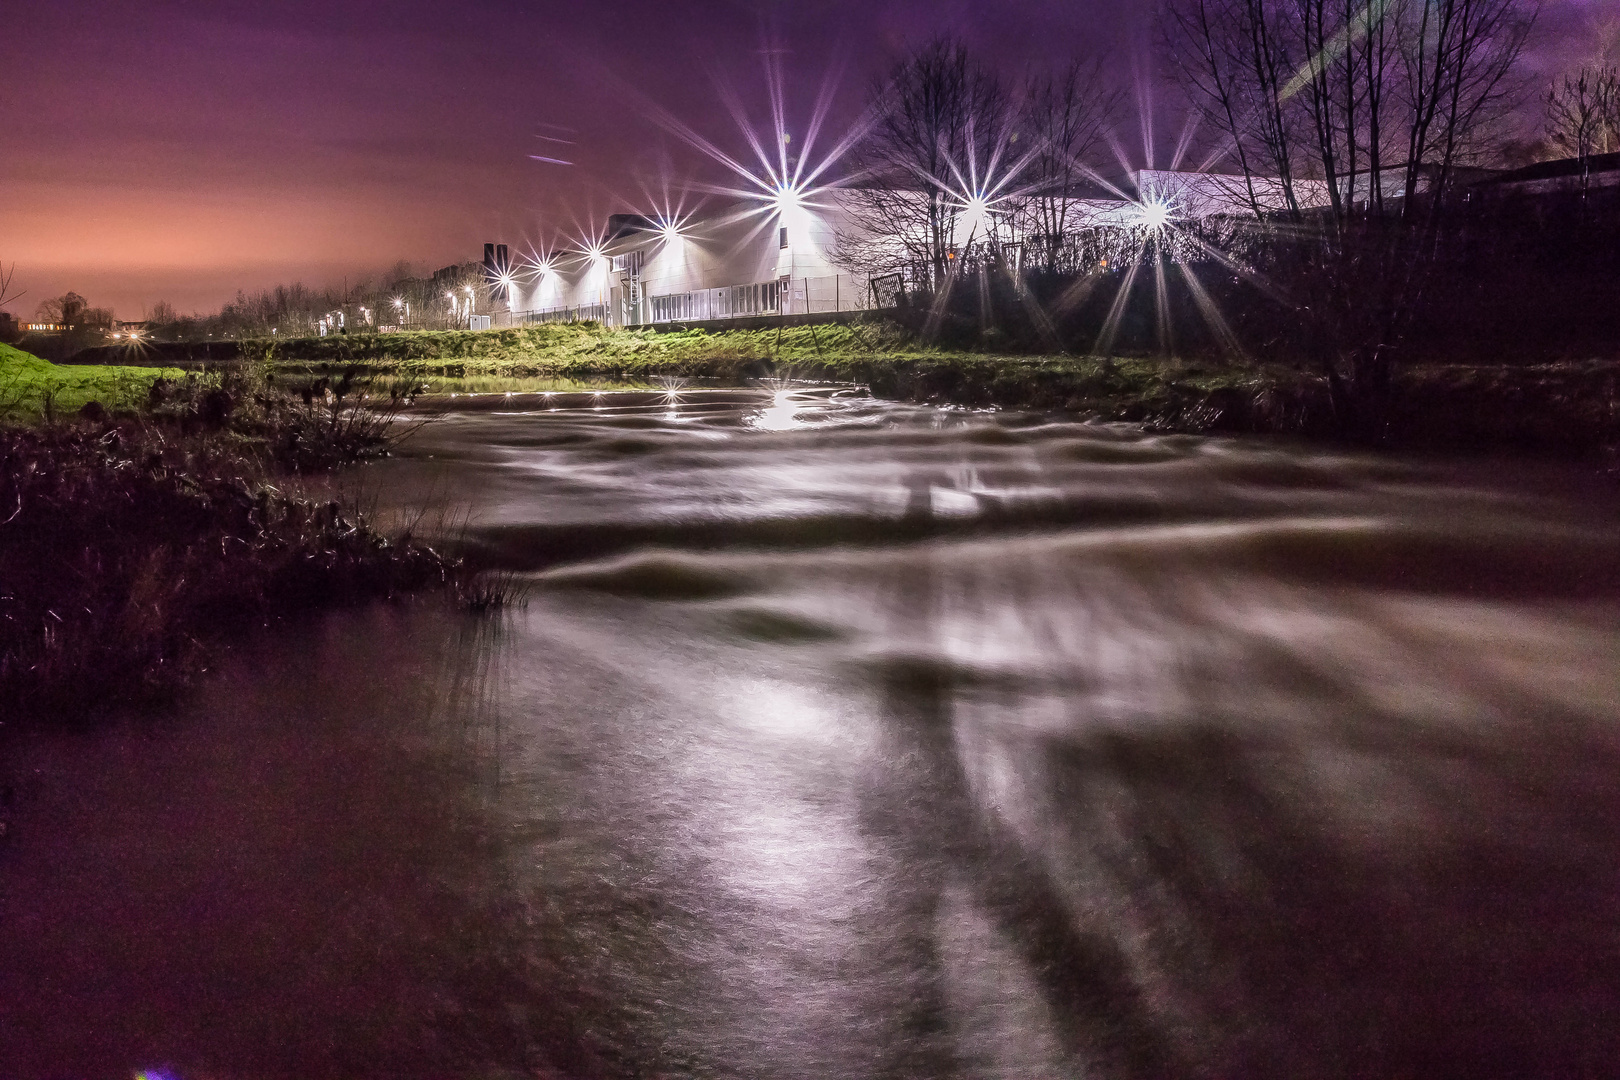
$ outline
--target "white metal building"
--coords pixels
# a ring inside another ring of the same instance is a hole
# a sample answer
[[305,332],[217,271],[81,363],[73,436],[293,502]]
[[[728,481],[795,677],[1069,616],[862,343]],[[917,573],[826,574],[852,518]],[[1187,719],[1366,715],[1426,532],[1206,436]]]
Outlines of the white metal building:
[[[634,326],[770,315],[807,315],[864,310],[879,305],[868,280],[834,265],[836,235],[853,227],[842,194],[834,189],[807,201],[739,202],[681,221],[677,229],[637,214],[611,216],[605,235],[590,247],[541,256],[511,267],[505,286],[511,323],[594,320],[613,326]],[[1154,212],[1181,218],[1248,212],[1242,178],[1211,174],[1143,170],[1129,178],[1140,198],[1092,197],[1074,203],[1076,227],[1131,227],[1153,220]],[[982,225],[965,212],[958,220],[960,244]],[[1280,191],[1268,187],[1259,195],[1262,206],[1281,205]]]
[[840,212],[831,202],[813,207],[795,204],[766,208],[740,203],[681,222],[679,228],[661,228],[658,223],[637,215],[614,215],[604,238],[591,249],[563,252],[513,267],[510,304],[513,322],[591,319],[622,326],[780,314],[807,314],[857,310],[868,307],[866,280],[837,269],[830,259]]

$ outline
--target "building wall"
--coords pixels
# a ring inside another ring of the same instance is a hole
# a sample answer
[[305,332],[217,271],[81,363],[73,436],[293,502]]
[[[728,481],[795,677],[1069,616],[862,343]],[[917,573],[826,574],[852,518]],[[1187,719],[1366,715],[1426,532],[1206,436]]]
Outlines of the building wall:
[[[516,321],[552,318],[591,318],[619,325],[773,312],[806,313],[848,310],[866,306],[867,281],[842,271],[832,262],[838,232],[849,227],[852,219],[835,192],[813,198],[803,205],[772,206],[757,200],[715,207],[683,223],[679,236],[668,236],[650,227],[629,229],[605,242],[597,255],[569,251],[552,258],[544,269],[517,266],[510,306]],[[1249,212],[1243,178],[1210,174],[1144,170],[1132,176],[1143,198],[1167,202],[1172,217],[1190,218]],[[1074,227],[1131,227],[1143,224],[1142,205],[1131,199],[1079,199],[1072,208]],[[999,224],[974,220],[969,212],[955,221],[960,246]],[[1276,180],[1256,179],[1261,206],[1272,209],[1283,206],[1282,188]],[[1303,180],[1295,188],[1308,205],[1327,201],[1325,185]],[[739,306],[739,294],[697,295],[742,286],[762,286],[746,296],[751,307]],[[1002,234],[998,239],[1016,243],[1022,238]]]
[[[654,231],[634,231],[606,242],[599,257],[573,251],[555,258],[546,273],[518,267],[511,305],[519,320],[527,313],[544,313],[567,309],[610,308],[609,321],[648,321],[652,299],[706,290],[791,280],[830,278],[840,273],[831,260],[840,211],[831,202],[777,209],[742,203],[717,209],[685,223],[679,236],[669,237]],[[628,308],[632,270],[614,270],[614,259],[627,262],[640,258],[639,284],[643,311]],[[589,311],[580,311],[581,317],[604,317]],[[864,289],[863,282],[847,288]]]

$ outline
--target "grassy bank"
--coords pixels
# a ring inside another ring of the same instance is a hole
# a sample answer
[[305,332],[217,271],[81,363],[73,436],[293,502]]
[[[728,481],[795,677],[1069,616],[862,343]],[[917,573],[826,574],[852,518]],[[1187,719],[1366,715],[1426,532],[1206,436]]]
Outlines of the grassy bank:
[[[929,347],[893,323],[874,322],[775,329],[609,330],[594,324],[553,324],[478,332],[454,331],[237,342],[242,356],[294,377],[357,369],[428,381],[460,379],[467,390],[512,388],[501,380],[649,380],[664,376],[742,380],[782,374],[865,383],[880,397],[970,405],[1050,409],[1183,431],[1292,434],[1342,439],[1346,428],[1323,381],[1304,366],[1247,362],[973,352]],[[1387,445],[1465,450],[1512,449],[1587,459],[1611,457],[1620,440],[1619,361],[1595,361],[1531,364],[1417,364],[1400,369],[1391,400],[1371,434]],[[152,357],[194,360],[185,345],[157,346]]]
[[479,332],[454,331],[243,342],[244,355],[264,361],[288,376],[310,375],[353,367],[426,379],[463,379],[470,388],[504,379],[584,380],[597,377],[628,381],[680,377],[743,381],[774,375],[865,383],[881,396],[967,404],[1066,409],[1119,419],[1190,418],[1197,405],[1216,395],[1237,396],[1258,386],[1287,387],[1290,396],[1305,397],[1314,383],[1292,369],[1248,364],[1198,364],[1131,358],[1014,355],[968,352],[925,346],[894,324],[877,322],[763,329],[655,331],[606,329],[594,324],[557,324]]
[[252,370],[217,377],[146,381],[137,407],[52,422],[35,415],[0,423],[0,701],[7,703],[2,723],[68,719],[110,711],[174,693],[207,661],[209,641],[245,621],[433,586],[462,583],[455,566],[426,547],[380,535],[348,508],[300,495],[294,473],[311,473],[383,451],[389,438],[387,415],[354,408],[356,389],[308,395],[281,393]]
[[152,382],[161,378],[184,378],[184,373],[175,369],[99,364],[58,365],[5,344],[0,344],[0,419],[13,421],[73,414],[93,400],[108,411],[135,410],[145,405]]
[[[925,347],[894,324],[872,323],[782,329],[660,332],[608,330],[592,324],[541,326],[482,332],[448,332],[244,343],[244,350],[290,372],[326,370],[348,364],[430,377],[493,381],[504,378],[584,379],[598,377],[635,380],[667,376],[744,380],[773,374],[861,382],[883,397],[967,405],[1061,410],[1104,419],[1140,422],[1171,431],[1286,434],[1341,439],[1345,430],[1324,381],[1302,366],[1225,361],[976,353]],[[1400,369],[1393,395],[1373,435],[1388,446],[1473,451],[1506,449],[1613,463],[1620,440],[1620,362],[1612,360],[1530,364],[1415,364]]]
[[674,375],[736,377],[757,373],[762,362],[850,361],[876,355],[913,358],[948,354],[920,347],[899,328],[883,323],[769,329],[683,330],[606,329],[594,323],[550,324],[478,332],[448,331],[241,342],[244,357],[273,362],[280,370],[325,369],[353,364],[387,368],[409,367],[431,375],[529,377]]

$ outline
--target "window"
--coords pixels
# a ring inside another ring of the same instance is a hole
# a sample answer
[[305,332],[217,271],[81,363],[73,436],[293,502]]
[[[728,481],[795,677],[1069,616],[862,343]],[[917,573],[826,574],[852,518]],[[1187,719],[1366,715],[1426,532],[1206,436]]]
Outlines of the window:
[[779,230],[779,248],[784,249],[788,248],[789,244],[788,235],[788,228],[782,225]]

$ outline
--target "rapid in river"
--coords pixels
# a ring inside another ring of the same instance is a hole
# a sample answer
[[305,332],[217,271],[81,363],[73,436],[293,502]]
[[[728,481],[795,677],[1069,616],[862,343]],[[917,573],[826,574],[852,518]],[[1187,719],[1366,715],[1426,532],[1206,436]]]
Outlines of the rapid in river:
[[356,471],[382,517],[417,514],[416,527],[473,552],[526,601],[482,614],[423,599],[341,612],[239,642],[190,699],[163,716],[16,740],[17,806],[0,860],[0,1077],[455,1077],[1042,1078],[1615,1075],[1620,1048],[1620,505],[1614,484],[1564,467],[1408,459],[1276,442],[1166,435],[1054,416],[883,403],[848,388],[450,398],[391,458]]

